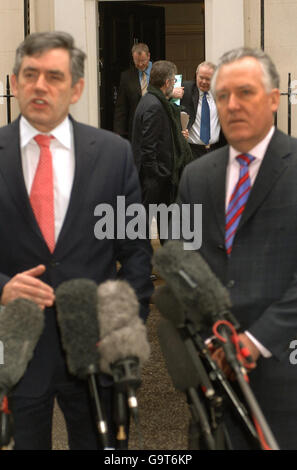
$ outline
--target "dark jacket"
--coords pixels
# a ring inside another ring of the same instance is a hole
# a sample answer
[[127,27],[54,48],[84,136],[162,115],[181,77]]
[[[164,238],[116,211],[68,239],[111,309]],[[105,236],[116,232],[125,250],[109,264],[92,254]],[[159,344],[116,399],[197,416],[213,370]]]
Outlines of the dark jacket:
[[[141,202],[141,197],[138,177],[133,161],[130,144],[126,141],[113,133],[72,121],[75,147],[75,175],[67,212],[54,252],[50,252],[38,226],[32,210],[23,177],[20,150],[19,120],[0,129],[0,215],[2,222],[0,236],[0,290],[13,275],[41,264],[46,265],[46,270],[41,279],[56,289],[63,281],[76,278],[90,278],[98,284],[108,279],[115,279],[117,275],[116,260],[122,265],[121,274],[132,286],[138,295],[141,305],[141,313],[145,316],[148,312],[148,303],[153,289],[149,278],[151,270],[149,243],[143,240],[116,239],[96,239],[94,232],[94,227],[99,218],[93,214],[98,204],[110,204],[116,210],[117,196],[125,196],[127,205]],[[45,327],[27,371],[17,388],[17,393],[22,396],[41,396],[45,391],[52,378],[57,364],[66,359],[61,347],[59,331],[56,318],[55,308],[47,308],[45,314]]]
[[137,106],[142,95],[139,79],[139,71],[135,68],[122,72],[117,100],[115,105],[114,118],[114,124],[113,128],[114,132],[130,140],[131,142],[132,134],[132,127],[134,114]]
[[132,137],[132,147],[136,166],[140,176],[140,180],[142,188],[146,195],[145,200],[149,203],[167,202],[168,192],[170,185],[171,174],[173,162],[173,143],[171,133],[171,128],[169,118],[159,99],[150,93],[147,93],[140,101],[137,107],[134,118]]
[[272,358],[259,358],[256,369],[249,374],[250,385],[281,448],[296,448],[297,442],[296,433],[292,433],[297,421],[297,409],[296,405],[297,387],[296,365],[292,365],[289,360],[290,342],[296,338],[297,324],[297,247],[296,238],[297,216],[297,141],[276,130],[270,142],[240,221],[234,240],[231,256],[228,258],[224,248],[225,222],[225,192],[226,172],[229,154],[227,146],[206,155],[188,165],[183,174],[180,185],[179,198],[180,204],[202,204],[202,244],[200,252],[220,280],[229,290],[233,307],[232,311],[240,323],[243,331],[247,329],[256,339],[272,353]]
[[[184,88],[184,95],[182,99],[180,104],[189,115],[189,122],[187,127],[189,131],[194,124],[196,117],[199,100],[199,91],[194,81],[186,81],[181,84]],[[221,129],[218,144],[223,147],[227,142]]]

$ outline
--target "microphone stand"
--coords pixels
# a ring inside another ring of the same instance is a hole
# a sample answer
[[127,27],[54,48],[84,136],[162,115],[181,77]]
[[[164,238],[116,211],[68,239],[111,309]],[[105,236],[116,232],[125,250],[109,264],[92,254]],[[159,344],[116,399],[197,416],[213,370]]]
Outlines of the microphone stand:
[[88,374],[87,376],[90,393],[93,399],[96,411],[97,417],[97,425],[98,429],[101,439],[102,445],[104,450],[109,448],[108,441],[108,433],[106,421],[104,420],[99,397],[96,380],[96,368],[94,365],[90,365],[88,369]]
[[279,447],[271,430],[257,401],[249,385],[246,381],[244,377],[245,370],[242,365],[237,359],[234,346],[230,338],[230,331],[228,327],[221,325],[220,334],[226,339],[226,343],[222,344],[225,352],[226,358],[234,372],[236,376],[238,383],[247,402],[250,408],[252,414],[258,422],[262,430],[265,437],[267,443],[271,450],[279,450]]
[[14,445],[13,434],[14,434],[13,430],[14,426],[12,414],[9,408],[8,396],[4,396],[3,399],[0,399],[0,450],[12,450]]
[[118,445],[118,450],[128,450],[127,440],[127,436],[126,432],[125,427],[128,421],[127,417],[126,398],[125,394],[123,392],[116,390],[116,399],[115,414],[114,419],[118,429],[116,438]]
[[245,407],[236,394],[226,378],[225,374],[223,372],[217,364],[212,358],[207,346],[201,337],[198,333],[195,327],[191,322],[187,321],[184,326],[185,329],[192,339],[198,351],[201,355],[207,362],[211,371],[210,373],[210,377],[213,381],[216,380],[219,382],[227,394],[232,403],[251,434],[255,439],[258,439],[258,435]]

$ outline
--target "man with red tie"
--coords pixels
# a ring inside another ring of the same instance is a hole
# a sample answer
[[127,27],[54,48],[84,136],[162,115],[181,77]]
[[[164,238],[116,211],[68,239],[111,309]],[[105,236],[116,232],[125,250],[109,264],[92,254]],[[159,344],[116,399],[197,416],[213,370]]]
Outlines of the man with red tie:
[[[20,106],[21,116],[10,125],[0,129],[0,213],[2,218],[0,240],[0,286],[1,304],[4,305],[18,297],[28,298],[38,304],[45,311],[45,327],[27,371],[13,392],[12,405],[15,427],[15,449],[45,450],[51,449],[51,431],[54,400],[57,399],[66,421],[70,449],[98,449],[98,433],[94,424],[86,383],[77,379],[68,373],[56,318],[55,301],[55,288],[66,279],[89,278],[98,284],[117,277],[117,260],[121,265],[121,275],[134,287],[140,302],[140,313],[145,319],[152,290],[150,278],[150,247],[147,240],[111,239],[97,240],[94,234],[96,219],[93,212],[99,203],[115,205],[118,196],[125,196],[127,205],[141,202],[140,188],[130,146],[127,141],[111,133],[76,122],[69,114],[69,107],[78,101],[83,91],[85,54],[75,46],[72,36],[64,32],[34,33],[27,37],[17,50],[12,81],[13,92]],[[108,418],[112,417],[112,396],[111,383],[106,380],[101,386],[101,397]]]
[[[271,59],[262,51],[240,48],[223,55],[213,76],[212,87],[223,131],[230,145],[206,155],[187,166],[180,181],[179,204],[202,204],[202,244],[200,252],[216,275],[229,290],[233,306],[232,310],[242,328],[240,338],[243,344],[248,347],[257,366],[249,375],[250,384],[281,449],[295,449],[297,445],[296,431],[297,413],[297,379],[296,370],[289,360],[290,343],[296,337],[297,321],[297,249],[296,238],[297,216],[297,141],[274,128],[274,115],[279,105],[279,75]],[[242,429],[238,418],[227,417],[233,449],[245,449],[255,447],[246,429]],[[213,355],[226,373],[230,371],[222,349],[217,349]]]

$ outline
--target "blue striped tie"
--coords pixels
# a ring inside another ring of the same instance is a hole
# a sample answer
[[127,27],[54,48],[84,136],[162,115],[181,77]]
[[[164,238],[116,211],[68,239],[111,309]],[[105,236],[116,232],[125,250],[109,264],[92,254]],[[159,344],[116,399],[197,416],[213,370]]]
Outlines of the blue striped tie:
[[226,222],[225,231],[225,243],[227,254],[230,255],[232,250],[232,245],[235,234],[242,214],[249,196],[251,188],[251,183],[249,175],[249,171],[248,167],[251,162],[256,158],[251,155],[247,154],[243,154],[236,157],[236,158],[240,165],[240,170],[239,179],[233,191],[227,208],[226,215],[225,224]]
[[205,92],[203,96],[202,103],[201,115],[200,134],[200,138],[202,142],[206,145],[210,144],[209,143],[210,137],[210,112],[209,105],[207,99],[208,92]]

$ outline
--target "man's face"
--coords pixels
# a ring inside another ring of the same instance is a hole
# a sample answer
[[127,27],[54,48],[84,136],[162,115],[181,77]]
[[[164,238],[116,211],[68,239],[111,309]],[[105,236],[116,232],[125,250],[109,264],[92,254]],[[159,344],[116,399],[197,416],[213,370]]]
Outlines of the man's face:
[[24,56],[18,76],[13,75],[11,83],[13,92],[19,103],[20,109],[22,114],[34,127],[42,132],[49,132],[62,122],[68,114],[70,104],[76,103],[79,99],[83,90],[84,80],[80,79],[76,84],[72,86],[72,78],[70,68],[70,59],[68,51],[64,49],[59,48],[52,49],[41,54],[30,56]]
[[246,57],[229,64],[223,65],[219,71],[216,83],[216,103],[222,128],[225,135],[229,143],[234,147],[241,152],[247,152],[250,150],[266,136],[274,121],[273,114],[277,110],[279,102],[279,90],[277,89],[267,92],[263,83],[263,73],[260,63],[254,58],[250,57]]
[[198,71],[196,74],[196,84],[199,89],[203,92],[208,92],[210,88],[211,81],[214,71],[213,69],[207,66],[200,66]]
[[145,71],[149,63],[150,57],[150,53],[142,52],[134,52],[132,55],[134,64],[137,69],[141,71]]
[[172,77],[166,80],[165,86],[164,89],[164,94],[167,99],[170,99],[172,96],[175,83],[175,76]]

